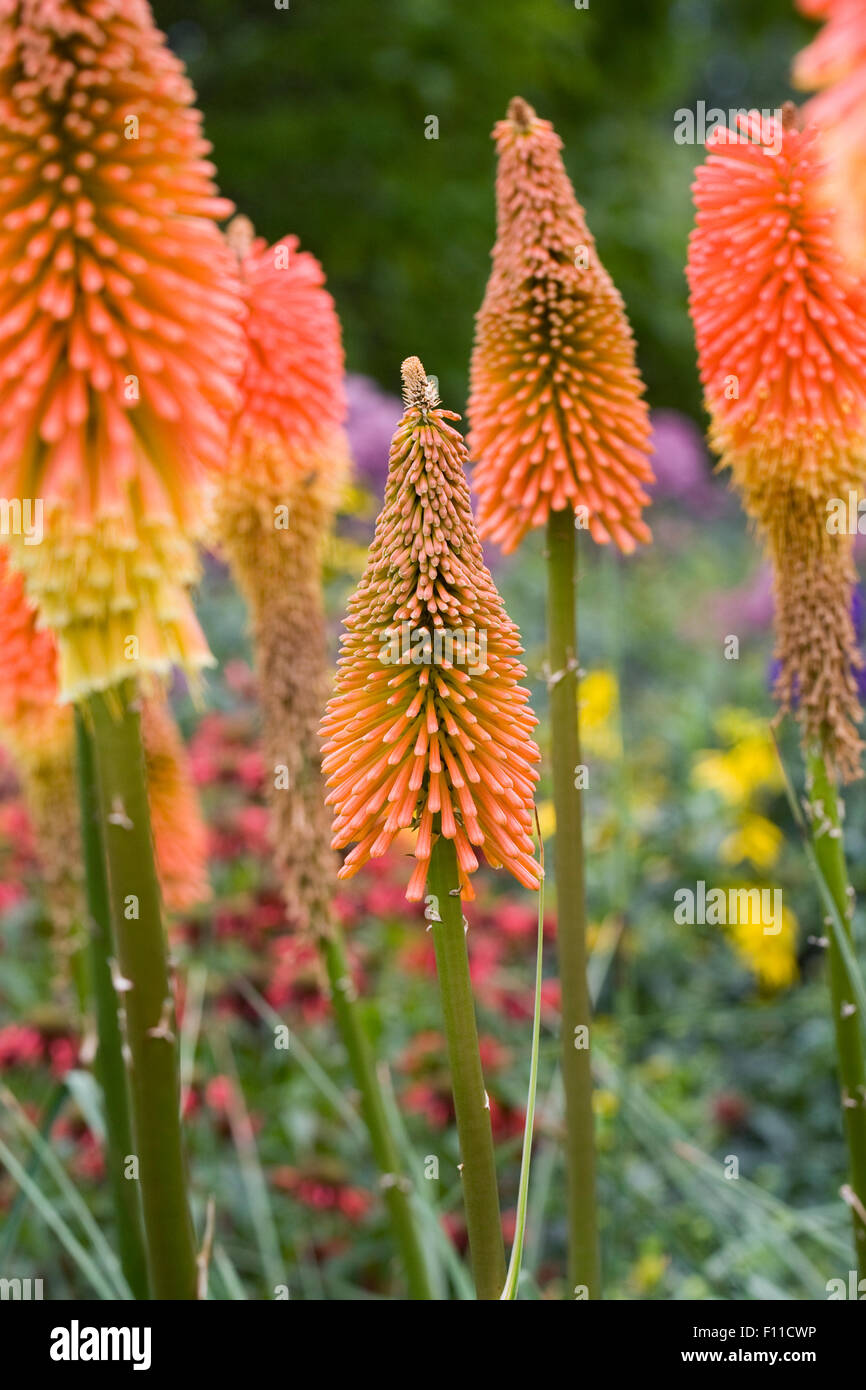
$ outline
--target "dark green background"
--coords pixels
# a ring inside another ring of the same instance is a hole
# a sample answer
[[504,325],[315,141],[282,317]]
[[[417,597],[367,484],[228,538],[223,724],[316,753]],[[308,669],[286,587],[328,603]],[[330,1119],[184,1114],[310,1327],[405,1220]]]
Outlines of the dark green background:
[[[564,141],[567,165],[604,260],[625,297],[636,332],[652,405],[699,410],[699,397],[682,270],[691,216],[689,186],[699,150],[673,143],[674,112],[704,99],[708,106],[776,107],[792,94],[787,76],[791,57],[814,29],[795,14],[792,0],[589,0],[589,9],[576,10],[572,0],[292,0],[288,10],[277,10],[272,0],[160,0],[154,12],[196,83],[223,189],[270,240],[292,231],[322,259],[342,315],[350,370],[366,372],[394,390],[402,358],[416,352],[439,378],[446,402],[463,409],[473,316],[482,297],[494,231],[492,126],[517,92],[553,121]],[[424,139],[425,116],[439,118],[439,140]]]

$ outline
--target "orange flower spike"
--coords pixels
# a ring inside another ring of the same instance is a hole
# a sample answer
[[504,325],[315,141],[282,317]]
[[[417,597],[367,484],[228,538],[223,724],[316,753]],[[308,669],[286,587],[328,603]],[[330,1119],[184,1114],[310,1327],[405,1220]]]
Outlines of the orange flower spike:
[[23,764],[42,760],[61,750],[65,756],[72,740],[72,717],[70,708],[58,705],[57,647],[53,632],[38,625],[36,608],[27,596],[22,576],[9,567],[6,547],[0,549],[0,727],[0,735],[9,745],[18,761]]
[[839,209],[838,240],[854,265],[863,270],[866,259],[866,172],[864,105],[866,101],[866,8],[860,0],[801,0],[799,8],[812,18],[827,20],[811,44],[797,55],[793,67],[793,81],[797,87],[818,92],[803,109],[807,121],[823,130],[828,156],[826,180],[827,201]]
[[837,248],[834,217],[823,200],[824,162],[815,128],[797,129],[794,107],[786,106],[781,126],[756,114],[738,118],[738,131],[715,131],[693,186],[697,215],[689,246],[688,282],[706,406],[711,416],[710,440],[742,494],[745,508],[765,537],[775,570],[776,646],[780,669],[775,692],[782,710],[795,709],[807,750],[817,740],[845,781],[861,776],[860,708],[854,671],[862,664],[851,615],[851,594],[855,576],[851,535],[831,529],[827,504],[859,487],[866,450],[866,326],[863,284],[853,278]]
[[[51,630],[39,625],[37,611],[26,592],[21,574],[9,568],[5,549],[0,549],[0,728],[0,740],[8,745],[20,774],[35,827],[49,887],[79,881],[81,854],[74,772],[74,725],[71,705],[59,703],[57,642]],[[181,912],[208,899],[207,833],[189,773],[185,750],[164,700],[154,694],[142,702],[142,716],[152,827],[163,898],[169,911]],[[64,921],[81,914],[77,888],[65,901]]]
[[797,86],[803,89],[824,89],[845,80],[866,58],[866,14],[861,0],[800,0],[796,7],[810,19],[827,21],[812,42],[795,57],[792,74]]
[[59,633],[62,693],[74,698],[130,675],[128,637],[138,637],[137,670],[163,670],[175,660],[193,669],[210,659],[186,594],[198,571],[189,533],[198,525],[203,470],[222,463],[242,350],[241,307],[231,257],[215,224],[232,206],[216,196],[191,87],[142,0],[24,0],[0,13],[0,263],[7,271],[0,281],[0,494],[44,502],[45,542],[30,547],[13,537],[14,556],[46,621]]
[[816,130],[797,130],[790,106],[781,129],[774,123],[740,117],[740,133],[718,130],[707,143],[708,160],[698,169],[693,187],[697,216],[689,247],[688,282],[706,406],[712,418],[711,443],[730,465],[752,515],[761,518],[779,489],[791,484],[814,498],[826,499],[857,483],[866,431],[866,326],[863,290],[846,269],[832,238],[833,218],[825,209],[819,192],[824,168]]
[[246,323],[247,355],[240,386],[241,405],[236,416],[232,442],[232,471],[248,477],[251,467],[261,485],[286,483],[285,476],[274,476],[274,444],[283,446],[283,465],[306,473],[311,456],[340,432],[345,416],[344,359],[339,322],[321,265],[311,253],[300,251],[297,237],[286,237],[269,247],[263,238],[256,238],[249,219],[239,216],[231,223],[226,237],[237,255],[248,315]]
[[236,217],[226,235],[238,262],[246,305],[246,363],[240,386],[241,405],[233,421],[228,467],[215,488],[213,527],[217,542],[230,563],[250,613],[263,715],[263,749],[268,764],[284,770],[288,785],[273,784],[269,795],[273,844],[289,921],[294,929],[321,929],[330,916],[337,866],[331,847],[331,821],[320,776],[318,727],[330,686],[321,574],[321,565],[349,464],[348,443],[342,426],[345,410],[340,323],[319,262],[288,236],[270,247],[255,236],[249,218]]
[[538,750],[530,734],[537,722],[528,705],[519,638],[485,565],[472,514],[464,469],[469,458],[462,438],[450,422],[460,418],[443,408],[417,357],[402,364],[405,411],[392,442],[386,493],[364,574],[350,604],[338,667],[337,686],[322,725],[325,771],[335,812],[334,847],[354,846],[340,872],[348,878],[370,858],[384,855],[402,830],[416,829],[415,866],[406,895],[413,901],[423,897],[432,847],[439,834],[454,841],[464,897],[473,898],[469,876],[478,868],[477,848],[493,867],[506,866],[526,887],[537,888],[542,874],[533,856],[532,809]]
[[497,199],[497,240],[492,254],[493,267],[477,322],[471,373],[469,450],[476,461],[472,480],[479,499],[478,531],[510,553],[531,528],[545,525],[550,511],[584,508],[584,526],[598,543],[612,540],[624,553],[652,537],[640,513],[650,499],[644,485],[651,482],[649,416],[635,359],[634,341],[621,298],[601,261],[561,159],[561,143],[550,122],[539,118],[526,102],[516,97],[494,131],[498,152]]

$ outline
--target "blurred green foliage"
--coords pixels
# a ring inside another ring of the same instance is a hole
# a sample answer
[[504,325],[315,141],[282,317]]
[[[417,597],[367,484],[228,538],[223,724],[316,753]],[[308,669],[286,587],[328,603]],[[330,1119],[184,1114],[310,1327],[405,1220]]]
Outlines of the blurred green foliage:
[[[566,0],[385,0],[290,0],[287,10],[263,0],[156,0],[155,15],[190,70],[212,140],[222,189],[270,240],[292,231],[323,261],[343,319],[350,370],[366,372],[394,389],[403,357],[416,352],[439,379],[446,402],[463,408],[474,313],[481,302],[494,234],[494,160],[489,131],[517,92],[553,121],[563,140],[568,167],[604,260],[628,303],[652,405],[699,411],[699,395],[682,269],[691,219],[689,185],[699,149],[674,144],[674,112],[702,100],[709,106],[775,108],[790,96],[789,61],[812,30],[785,0],[590,0],[585,10]],[[425,139],[425,119],[438,117],[439,139]]]

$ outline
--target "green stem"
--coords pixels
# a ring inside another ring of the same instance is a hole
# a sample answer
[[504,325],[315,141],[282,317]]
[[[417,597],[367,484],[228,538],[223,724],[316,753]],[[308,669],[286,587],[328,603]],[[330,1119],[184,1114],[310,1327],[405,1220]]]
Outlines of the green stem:
[[107,1167],[117,1224],[120,1259],[124,1274],[135,1299],[146,1300],[149,1296],[146,1261],[138,1184],[124,1176],[126,1158],[134,1152],[129,1094],[118,1009],[118,999],[112,980],[110,963],[113,953],[108,886],[101,834],[99,796],[90,738],[80,709],[76,708],[75,717],[81,832],[85,872],[88,930],[87,934],[90,982],[94,1001],[98,1039],[94,1067],[104,1098]]
[[405,1176],[389,1123],[371,1046],[360,1015],[341,931],[337,923],[332,921],[327,932],[319,937],[330,985],[334,1012],[361,1099],[362,1114],[369,1134],[375,1160],[381,1175],[381,1184],[392,1227],[406,1270],[410,1296],[414,1300],[430,1300],[433,1296],[426,1263],[411,1207],[410,1186]]
[[[830,986],[845,1130],[849,1157],[849,1183],[860,1209],[851,1202],[856,1258],[860,1277],[866,1276],[866,1225],[861,1214],[866,1208],[866,1059],[861,1011],[856,1008],[846,963],[834,932],[829,932]],[[812,810],[812,839],[817,861],[844,925],[846,937],[853,943],[850,921],[853,900],[846,867],[839,800],[823,753],[816,751],[810,755],[808,762]]]
[[586,916],[581,790],[575,784],[581,762],[578,717],[578,660],[575,567],[575,518],[568,509],[550,513],[547,533],[549,690],[553,795],[556,823],[554,854],[557,912],[557,946],[562,1005],[561,1058],[565,1099],[569,1269],[570,1288],[593,1300],[602,1297],[596,1210],[595,1148],[590,1051],[591,1008],[587,979]]
[[178,1048],[158,883],[154,862],[139,716],[132,682],[89,696],[84,714],[92,723],[94,756],[100,795],[102,837],[107,858],[112,931],[120,974],[127,983],[123,993],[133,1121],[152,1297],[161,1300],[192,1300],[196,1298],[196,1263],[193,1228],[188,1206],[179,1107]]
[[428,877],[428,888],[433,897],[432,931],[441,995],[462,1164],[462,1182],[472,1266],[478,1300],[499,1300],[505,1283],[506,1270],[489,1105],[483,1079],[459,884],[456,854],[453,842],[440,835],[434,847]]

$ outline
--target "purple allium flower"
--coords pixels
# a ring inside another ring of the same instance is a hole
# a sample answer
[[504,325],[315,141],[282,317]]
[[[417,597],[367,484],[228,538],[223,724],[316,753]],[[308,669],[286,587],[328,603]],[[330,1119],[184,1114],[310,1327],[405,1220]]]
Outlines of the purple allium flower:
[[735,633],[744,629],[759,631],[768,629],[772,623],[774,611],[773,577],[771,567],[767,564],[761,564],[746,584],[721,596],[718,605],[718,616],[729,632]]
[[652,412],[651,419],[653,429],[652,442],[655,451],[652,460],[656,480],[653,488],[655,500],[670,498],[681,502],[692,515],[705,517],[718,514],[724,506],[724,490],[713,482],[702,433],[694,421],[674,409],[660,409]]
[[401,418],[402,406],[398,397],[385,391],[372,379],[358,374],[348,374],[346,381],[346,392],[348,408],[347,430],[352,454],[360,477],[378,499],[382,494],[387,474],[391,438]]

